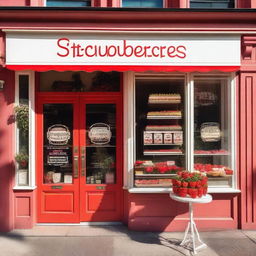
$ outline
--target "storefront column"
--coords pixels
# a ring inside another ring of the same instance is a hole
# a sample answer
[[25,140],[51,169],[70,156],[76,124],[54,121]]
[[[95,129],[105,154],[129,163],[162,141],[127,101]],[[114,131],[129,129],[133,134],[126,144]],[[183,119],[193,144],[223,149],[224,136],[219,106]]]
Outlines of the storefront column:
[[256,36],[244,36],[242,39],[242,63],[239,82],[237,101],[239,105],[238,126],[239,138],[238,138],[240,147],[238,153],[240,178],[241,198],[240,202],[241,220],[241,229],[256,229],[256,150],[256,100],[255,102],[256,94]]
[[13,142],[14,134],[13,105],[14,101],[14,72],[4,69],[0,64],[0,79],[3,83],[3,87],[0,91],[0,114],[1,118],[0,127],[0,196],[0,231],[8,231],[13,229],[13,192],[12,190],[14,182],[14,161],[13,157],[14,153],[14,140]]

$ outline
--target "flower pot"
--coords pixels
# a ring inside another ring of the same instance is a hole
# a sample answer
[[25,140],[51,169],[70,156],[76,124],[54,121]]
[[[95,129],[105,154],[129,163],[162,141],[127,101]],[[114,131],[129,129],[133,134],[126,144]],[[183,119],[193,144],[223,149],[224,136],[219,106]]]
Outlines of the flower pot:
[[28,185],[28,170],[26,169],[19,169],[18,172],[18,183],[20,186],[24,185]]

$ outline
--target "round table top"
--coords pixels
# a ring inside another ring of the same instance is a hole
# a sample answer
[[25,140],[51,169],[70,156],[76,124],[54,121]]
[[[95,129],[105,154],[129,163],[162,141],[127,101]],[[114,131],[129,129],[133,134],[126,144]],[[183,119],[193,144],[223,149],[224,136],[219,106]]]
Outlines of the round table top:
[[172,192],[170,192],[170,196],[173,200],[185,203],[208,203],[212,201],[212,196],[208,194],[205,195],[199,198],[184,197],[180,197]]

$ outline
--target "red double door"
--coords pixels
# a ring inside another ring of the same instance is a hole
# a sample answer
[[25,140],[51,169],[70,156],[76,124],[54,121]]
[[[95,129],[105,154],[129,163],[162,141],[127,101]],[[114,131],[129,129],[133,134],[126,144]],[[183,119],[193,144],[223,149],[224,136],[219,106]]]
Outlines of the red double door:
[[39,96],[37,107],[37,132],[36,136],[37,152],[37,175],[38,193],[37,202],[38,222],[51,223],[75,223],[93,221],[98,222],[121,221],[123,204],[122,203],[122,109],[120,96],[104,94],[82,93],[65,93],[61,96],[51,95]]

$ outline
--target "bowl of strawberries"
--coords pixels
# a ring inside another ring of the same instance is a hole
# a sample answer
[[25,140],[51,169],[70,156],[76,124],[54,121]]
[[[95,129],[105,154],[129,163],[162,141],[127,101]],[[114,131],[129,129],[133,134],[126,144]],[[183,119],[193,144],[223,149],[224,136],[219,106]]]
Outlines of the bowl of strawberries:
[[207,194],[208,186],[208,180],[207,176],[202,173],[198,172],[190,172],[186,170],[182,171],[179,171],[176,176],[173,177],[172,180],[173,193],[181,197],[184,197],[199,198]]

